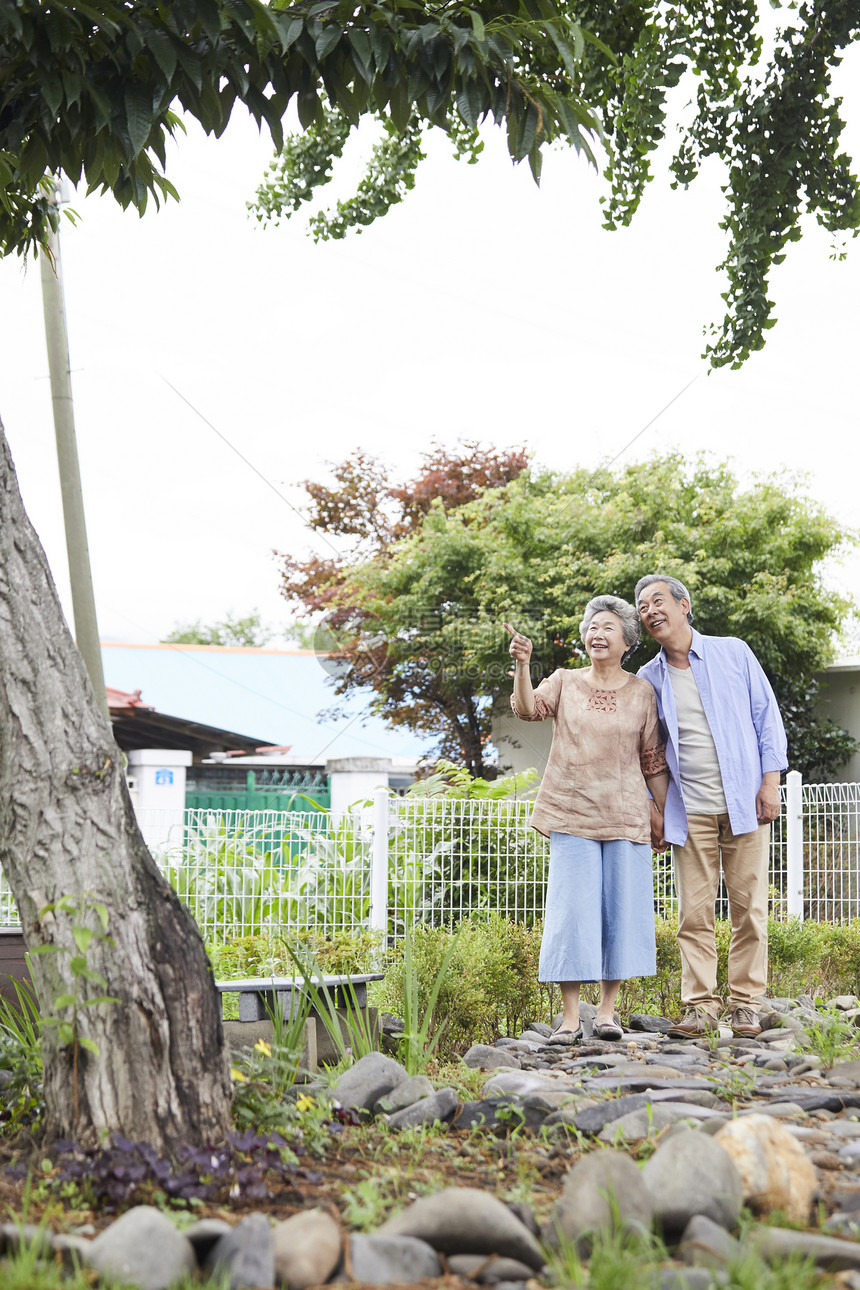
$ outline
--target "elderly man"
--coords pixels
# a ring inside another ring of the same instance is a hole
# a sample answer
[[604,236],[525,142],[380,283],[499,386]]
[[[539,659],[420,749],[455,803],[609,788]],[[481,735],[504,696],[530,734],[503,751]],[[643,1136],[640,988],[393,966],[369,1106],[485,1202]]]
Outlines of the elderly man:
[[729,957],[729,1020],[734,1035],[751,1038],[759,1033],[758,1004],[767,983],[767,917],[770,823],[780,815],[779,779],[788,762],[784,727],[771,686],[750,648],[738,638],[702,636],[693,628],[690,593],[677,578],[651,573],[638,581],[634,597],[644,627],[662,648],[658,656],[638,672],[654,686],[672,780],[666,799],[664,837],[672,846],[680,909],[678,938],[682,964],[682,999],[686,1014],[668,1033],[679,1037],[699,1037],[715,1030],[724,1005],[716,992],[717,962],[713,919],[721,865],[728,891],[732,929]]

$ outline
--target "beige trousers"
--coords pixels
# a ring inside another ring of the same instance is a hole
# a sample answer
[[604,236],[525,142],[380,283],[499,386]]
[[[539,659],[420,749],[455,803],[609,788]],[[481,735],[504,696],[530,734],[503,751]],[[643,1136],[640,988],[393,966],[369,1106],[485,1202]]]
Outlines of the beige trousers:
[[732,836],[728,814],[688,816],[688,839],[684,846],[673,846],[675,881],[680,907],[678,940],[682,964],[682,1002],[686,1008],[701,1007],[717,1018],[724,1007],[717,993],[717,955],[715,941],[715,903],[718,890],[721,864],[728,894],[732,929],[728,963],[729,1009],[756,1004],[765,991],[767,982],[767,929],[770,825],[762,825],[753,833]]

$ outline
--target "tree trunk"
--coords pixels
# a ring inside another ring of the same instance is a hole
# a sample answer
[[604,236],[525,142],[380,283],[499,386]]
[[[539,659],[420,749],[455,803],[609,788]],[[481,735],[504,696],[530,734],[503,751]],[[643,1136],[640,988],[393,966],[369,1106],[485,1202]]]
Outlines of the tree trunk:
[[[41,546],[24,511],[8,446],[0,424],[0,859],[15,897],[28,947],[54,945],[62,951],[32,956],[32,974],[43,1015],[72,1021],[73,1011],[60,997],[74,993],[72,966],[75,924],[101,930],[93,904],[106,907],[108,941],[94,939],[85,954],[86,968],[104,976],[107,987],[79,977],[81,997],[111,995],[119,1001],[78,1009],[73,1041],[64,1043],[56,1026],[43,1030],[44,1084],[49,1138],[68,1137],[95,1144],[108,1132],[166,1147],[181,1141],[202,1144],[221,1140],[230,1123],[230,1082],[219,1004],[204,947],[195,923],[157,869],[137,829],[126,785],[122,755],[100,713],[80,656],[69,634]],[[43,908],[67,896],[79,913]],[[76,1040],[93,1041],[97,1054]]]

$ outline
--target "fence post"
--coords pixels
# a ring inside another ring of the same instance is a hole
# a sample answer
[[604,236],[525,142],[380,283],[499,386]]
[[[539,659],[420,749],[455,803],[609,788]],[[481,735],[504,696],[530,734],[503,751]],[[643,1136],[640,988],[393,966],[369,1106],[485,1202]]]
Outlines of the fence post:
[[388,851],[389,829],[389,792],[386,787],[375,788],[373,795],[373,821],[369,924],[371,930],[387,933],[388,927]]
[[803,827],[802,776],[799,771],[789,771],[786,777],[786,859],[787,913],[789,917],[804,918]]

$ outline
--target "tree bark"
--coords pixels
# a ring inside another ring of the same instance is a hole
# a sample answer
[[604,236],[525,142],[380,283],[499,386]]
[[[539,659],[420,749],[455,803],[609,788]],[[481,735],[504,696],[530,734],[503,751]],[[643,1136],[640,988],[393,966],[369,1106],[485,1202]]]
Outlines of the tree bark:
[[[48,1138],[69,1137],[93,1144],[113,1132],[164,1148],[183,1140],[200,1145],[222,1139],[230,1124],[230,1080],[218,998],[199,930],[153,862],[137,827],[127,789],[122,756],[101,714],[80,656],[69,634],[42,548],[24,510],[9,449],[0,424],[0,859],[16,900],[28,948],[54,944],[63,952],[32,955],[31,970],[43,1015],[71,1019],[71,1009],[55,1002],[73,990],[70,962],[77,951],[73,934],[76,921],[101,931],[91,906],[94,901],[107,907],[109,942],[94,939],[86,955],[86,966],[106,978],[107,988],[83,979],[82,996],[113,995],[118,1001],[79,1010],[76,1035],[95,1042],[97,1055],[75,1042],[61,1044],[56,1027],[43,1030],[44,1081]],[[40,911],[65,896],[88,915]]]

